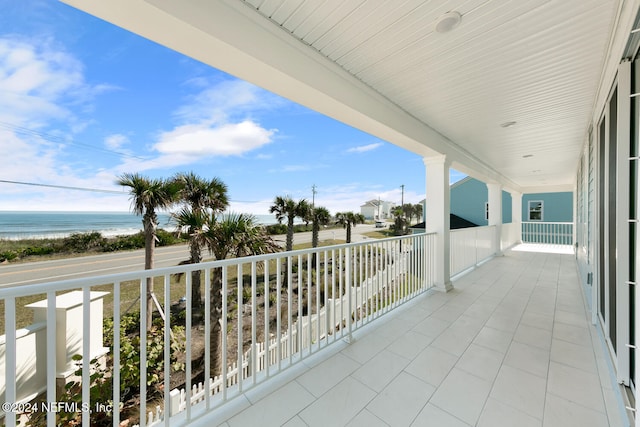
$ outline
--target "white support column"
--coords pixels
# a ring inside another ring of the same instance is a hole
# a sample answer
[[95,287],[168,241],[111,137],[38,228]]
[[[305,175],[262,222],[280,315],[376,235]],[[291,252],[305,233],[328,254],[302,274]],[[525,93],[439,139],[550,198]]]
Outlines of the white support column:
[[512,220],[513,226],[515,230],[515,244],[522,244],[522,193],[516,192],[511,192],[512,204]]
[[443,156],[426,157],[423,159],[426,167],[426,196],[425,233],[436,233],[436,243],[435,254],[425,254],[435,257],[436,278],[435,285],[436,289],[445,292],[453,289],[450,279],[450,204],[449,171],[450,161]]
[[495,252],[496,256],[502,256],[502,241],[501,237],[502,229],[502,185],[498,184],[487,183],[488,193],[489,214],[488,225],[491,226],[495,226],[494,243]]

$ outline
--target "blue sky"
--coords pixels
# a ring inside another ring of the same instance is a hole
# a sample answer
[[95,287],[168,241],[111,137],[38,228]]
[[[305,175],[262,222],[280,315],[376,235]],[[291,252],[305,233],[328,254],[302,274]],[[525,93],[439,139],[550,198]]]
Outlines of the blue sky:
[[169,177],[179,171],[192,171],[205,178],[218,177],[228,185],[232,210],[260,214],[267,213],[271,201],[278,195],[312,199],[312,184],[317,186],[316,204],[327,207],[331,212],[357,210],[367,200],[380,198],[400,203],[402,183],[406,202],[416,203],[425,197],[424,164],[419,156],[326,117],[56,1],[46,0],[0,0],[0,148],[0,180],[116,191],[120,194],[65,190],[0,182],[0,210],[128,211],[130,204],[127,193],[113,182],[123,172],[137,172],[150,177]]

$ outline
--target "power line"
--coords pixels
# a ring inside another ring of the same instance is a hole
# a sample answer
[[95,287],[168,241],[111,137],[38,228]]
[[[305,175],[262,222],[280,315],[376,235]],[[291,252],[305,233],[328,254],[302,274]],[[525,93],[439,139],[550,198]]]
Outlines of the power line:
[[[112,190],[98,189],[83,187],[67,186],[50,184],[36,183],[17,181],[8,180],[4,180],[0,179],[0,183],[5,183],[10,184],[31,186],[71,190],[93,192],[103,193],[125,195],[129,195],[123,191]],[[230,200],[231,202],[242,203],[261,203],[262,201],[231,200]]]
[[5,122],[0,121],[0,128],[1,128],[20,134],[30,136],[37,136],[49,142],[61,144],[68,144],[73,145],[87,149],[103,152],[122,157],[131,158],[141,160],[149,160],[149,159],[115,150],[111,150],[72,140],[67,140],[59,136],[46,133]]
[[17,181],[4,180],[0,180],[0,183],[4,183],[30,186],[62,189],[82,191],[95,192],[115,194],[125,194],[123,191],[109,190],[88,188],[82,187],[66,186],[50,184],[34,183],[25,182]]

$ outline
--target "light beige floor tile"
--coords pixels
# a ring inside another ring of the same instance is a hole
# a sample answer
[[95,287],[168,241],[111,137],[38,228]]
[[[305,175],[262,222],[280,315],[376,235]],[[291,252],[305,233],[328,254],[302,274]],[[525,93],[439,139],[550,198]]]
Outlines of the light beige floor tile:
[[527,308],[522,316],[521,323],[529,326],[536,327],[541,329],[552,330],[554,325],[553,316],[548,314],[541,313]]
[[559,339],[565,341],[584,346],[592,347],[592,343],[590,334],[588,329],[563,323],[555,323],[553,331],[553,338]]
[[437,337],[431,344],[432,346],[448,352],[457,356],[461,356],[465,351],[474,338],[474,336],[465,331],[457,329],[449,328]]
[[456,367],[490,382],[493,382],[499,370],[505,354],[475,344],[471,344],[457,362]]
[[408,332],[401,333],[400,337],[388,346],[387,350],[411,360],[413,359],[433,341],[434,337],[427,336],[411,330],[407,331]]
[[551,348],[551,342],[552,332],[548,330],[521,324],[517,329],[514,335],[514,341],[520,342],[526,344],[548,350]]
[[593,373],[596,372],[596,364],[595,357],[591,348],[561,340],[554,339],[552,343],[551,352],[551,360],[557,362]]
[[546,402],[544,418],[544,427],[608,427],[609,425],[606,415],[590,408],[582,406],[558,396],[554,396],[549,394]]
[[368,410],[391,426],[404,426],[409,425],[425,405],[435,390],[435,387],[403,371],[373,399],[367,407]]
[[412,329],[417,332],[433,338],[437,337],[439,335],[451,325],[451,322],[436,318],[428,317],[413,327]]
[[555,322],[561,323],[565,323],[571,325],[586,328],[588,327],[586,316],[582,314],[560,310],[556,310],[555,317]]
[[474,339],[473,343],[504,353],[506,353],[511,343],[513,337],[513,333],[500,330],[485,326],[479,332]]
[[545,399],[546,383],[545,379],[539,377],[519,369],[504,365],[503,364],[491,392],[491,397],[528,414],[536,418],[542,419]]
[[456,363],[458,359],[456,356],[434,347],[429,346],[420,353],[414,359],[405,369],[405,371],[432,385],[437,386],[442,382]]
[[486,323],[485,326],[489,327],[503,331],[512,333],[516,331],[522,314],[516,313],[511,313],[499,312],[495,311]]
[[231,427],[252,425],[257,420],[261,420],[261,425],[266,426],[279,426],[293,417],[301,410],[314,401],[314,396],[296,382],[292,381],[254,404],[250,407],[227,421]]
[[340,353],[338,353],[301,375],[295,380],[316,397],[319,397],[340,382],[347,376],[362,366],[352,359]]
[[364,409],[355,416],[347,425],[347,427],[385,427],[389,425],[366,409]]
[[387,386],[411,361],[388,350],[383,350],[377,354],[353,373],[352,372],[351,376],[375,391],[379,392]]
[[542,421],[497,400],[490,397],[487,402],[478,422],[477,427],[542,427]]
[[296,416],[287,421],[284,425],[283,423],[283,427],[307,427],[307,425],[302,419],[297,416]]
[[425,406],[425,407],[419,414],[411,425],[414,427],[470,427],[470,425],[437,407],[430,403]]
[[434,405],[471,425],[475,425],[479,417],[483,407],[491,389],[491,383],[459,369],[454,368],[445,379],[434,394],[430,402]]
[[584,406],[604,413],[605,409],[602,392],[599,379],[595,373],[591,373],[552,361],[550,363],[548,381],[548,393],[563,397]]
[[387,337],[376,334],[374,329],[372,332],[350,344],[348,347],[341,351],[341,353],[351,358],[357,362],[363,364],[386,347],[398,337]]
[[454,300],[442,307],[432,314],[432,318],[433,317],[450,322],[454,321],[467,310],[468,306],[466,305],[456,304]]
[[350,377],[347,377],[340,383],[303,410],[298,414],[303,421],[310,426],[317,426],[324,427],[330,425],[344,425],[353,418],[375,397],[376,393],[365,385]]
[[545,379],[547,378],[548,369],[550,357],[550,351],[514,341],[511,346],[504,360],[505,365],[520,369]]

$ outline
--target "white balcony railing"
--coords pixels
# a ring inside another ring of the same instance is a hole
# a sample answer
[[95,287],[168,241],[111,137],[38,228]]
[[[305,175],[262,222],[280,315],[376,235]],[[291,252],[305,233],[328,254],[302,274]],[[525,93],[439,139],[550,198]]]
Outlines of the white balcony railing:
[[[0,288],[0,302],[4,303],[5,371],[4,420],[7,426],[14,426],[21,415],[10,409],[39,412],[64,398],[56,374],[56,344],[58,332],[55,328],[59,295],[75,290],[81,292],[82,306],[80,342],[74,343],[82,358],[78,363],[78,385],[70,398],[76,405],[63,406],[63,411],[77,411],[83,425],[94,425],[94,417],[109,417],[109,425],[118,425],[126,418],[143,426],[155,425],[169,415],[172,425],[186,425],[206,412],[220,407],[234,397],[339,340],[348,339],[353,331],[394,309],[433,286],[435,234],[409,236],[273,254],[44,284]],[[12,405],[20,400],[22,383],[16,369],[24,355],[17,352],[20,328],[28,326],[22,324],[25,299],[34,300],[34,294],[46,298],[42,315],[46,320],[46,336],[39,340],[36,357],[47,359],[38,365],[45,382],[38,406]],[[92,358],[92,349],[103,343],[91,343],[91,330],[97,326],[91,303],[96,291],[109,292],[104,297],[105,318],[113,321],[112,331],[104,334],[112,336],[107,355],[96,363],[81,363]],[[146,300],[148,277],[153,281],[158,306],[164,314],[156,319],[161,333],[145,335],[147,307]],[[196,311],[190,298],[194,272],[200,273],[205,308]],[[62,413],[51,413],[45,417],[49,426],[59,425]],[[123,323],[128,311],[140,311],[133,325]],[[109,408],[120,408],[134,394],[136,404],[108,413]],[[176,337],[171,327],[178,324],[184,327],[184,337]],[[477,254],[488,250],[481,235],[476,241],[481,247]],[[139,379],[132,387],[130,375],[139,374]],[[130,358],[134,350],[139,356]]]
[[529,222],[522,222],[522,241],[526,243],[534,243],[556,245],[573,245],[573,223],[569,222],[549,222],[531,221]]
[[495,242],[495,226],[484,226],[480,227],[473,227],[455,230],[451,230],[450,235],[450,266],[451,276],[453,276],[475,266],[482,261],[487,259],[496,253]]

